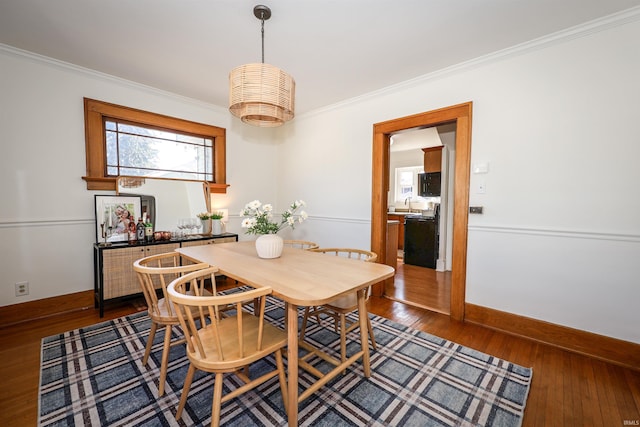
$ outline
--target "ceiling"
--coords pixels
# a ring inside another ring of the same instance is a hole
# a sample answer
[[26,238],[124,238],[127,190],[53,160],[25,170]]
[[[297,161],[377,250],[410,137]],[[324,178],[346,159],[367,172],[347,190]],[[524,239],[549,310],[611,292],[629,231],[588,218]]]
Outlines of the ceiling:
[[255,4],[267,4],[274,14],[265,24],[265,61],[284,69],[296,79],[296,113],[300,114],[427,74],[605,16],[640,5],[640,0],[300,0],[190,0],[0,0],[0,43],[181,95],[228,108],[228,72],[242,63],[261,62],[260,21],[252,15]]
[[437,127],[428,127],[430,128],[418,129],[413,129],[393,134],[391,137],[390,153],[413,150],[418,150],[425,148],[443,145],[439,135],[439,131]]

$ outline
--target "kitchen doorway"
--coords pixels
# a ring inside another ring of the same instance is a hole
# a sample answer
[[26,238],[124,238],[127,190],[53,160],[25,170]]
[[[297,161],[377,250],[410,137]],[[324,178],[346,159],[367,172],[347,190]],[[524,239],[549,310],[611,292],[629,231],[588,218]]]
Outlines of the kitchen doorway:
[[[455,145],[456,145],[453,196],[453,233],[450,308],[450,317],[456,320],[464,320],[465,291],[466,283],[466,264],[470,161],[471,143],[471,124],[472,102],[379,123],[374,125],[373,148],[371,245],[373,251],[381,255],[380,259],[387,259],[387,196],[389,184],[390,135],[401,131],[431,127],[455,122],[456,130]],[[381,296],[385,294],[384,285],[377,285],[374,290],[375,294]]]
[[[456,124],[448,124],[426,128],[407,130],[392,134],[390,138],[389,186],[388,199],[388,221],[398,221],[398,252],[394,279],[385,282],[384,296],[389,299],[449,316],[451,290],[452,200],[448,197],[453,185]],[[429,176],[438,178],[429,180]],[[388,236],[393,239],[393,233]]]

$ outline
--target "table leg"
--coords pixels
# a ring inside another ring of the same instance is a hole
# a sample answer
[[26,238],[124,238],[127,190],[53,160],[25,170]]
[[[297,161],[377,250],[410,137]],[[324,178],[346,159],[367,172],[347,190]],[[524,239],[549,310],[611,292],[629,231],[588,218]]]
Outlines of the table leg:
[[288,394],[287,398],[288,402],[287,408],[288,412],[288,426],[293,427],[298,426],[298,307],[290,303],[286,303],[287,308],[286,313],[286,325],[288,337],[287,357],[288,363]]
[[366,306],[366,301],[365,297],[367,290],[365,289],[357,291],[358,309],[359,321],[360,327],[361,343],[363,354],[362,358],[365,377],[370,377],[370,360],[368,338],[368,329],[367,318],[368,314]]

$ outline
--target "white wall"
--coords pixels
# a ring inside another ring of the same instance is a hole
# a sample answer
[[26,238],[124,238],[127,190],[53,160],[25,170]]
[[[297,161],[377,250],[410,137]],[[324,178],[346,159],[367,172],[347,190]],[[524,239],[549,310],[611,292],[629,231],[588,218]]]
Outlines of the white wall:
[[[279,200],[306,197],[314,214],[362,219],[370,218],[372,124],[473,100],[472,163],[490,163],[489,174],[471,176],[472,192],[480,179],[485,180],[486,194],[471,193],[470,205],[483,205],[486,213],[469,217],[467,302],[633,342],[640,343],[640,330],[637,312],[640,295],[640,197],[639,138],[635,124],[638,118],[640,58],[636,53],[640,27],[637,14],[631,22],[567,37],[523,47],[366,96],[301,117],[285,127],[279,152],[285,167],[279,175]],[[325,230],[311,223],[307,231],[312,239],[325,239]],[[370,236],[364,226],[358,231]],[[334,223],[344,225],[339,218]]]
[[[78,70],[24,57],[0,48],[0,80],[1,178],[0,233],[2,281],[0,291],[0,306],[92,288],[93,196],[80,178],[85,172],[82,97],[90,97],[227,128],[228,182],[232,185],[227,196],[214,196],[213,207],[228,207],[231,215],[229,230],[241,233],[237,213],[246,202],[256,198],[284,207],[297,198],[306,200],[311,219],[288,235],[316,241],[322,245],[369,247],[370,236],[372,127],[375,123],[473,100],[472,163],[489,162],[490,172],[470,177],[472,190],[480,178],[486,180],[486,194],[471,194],[470,205],[484,205],[486,214],[470,216],[466,302],[639,343],[637,305],[640,300],[640,198],[638,193],[640,146],[634,124],[638,115],[640,62],[636,40],[640,39],[640,23],[637,15],[627,23],[552,39],[489,57],[299,117],[279,129],[262,129],[245,126],[221,109]],[[31,282],[31,296],[14,298],[14,283],[25,280]]]
[[[256,198],[276,199],[276,179],[274,175],[278,162],[272,140],[273,131],[244,126],[239,120],[231,118],[227,110],[169,94],[75,67],[0,45],[0,93],[2,97],[0,101],[0,240],[0,306],[93,289],[93,269],[92,246],[95,241],[94,208],[94,195],[110,193],[88,191],[81,177],[86,174],[84,129],[83,96],[227,128],[227,179],[232,184],[226,196],[213,195],[214,205],[222,203],[235,215],[246,202]],[[29,296],[15,297],[14,283],[29,281],[30,292]],[[229,224],[229,231],[242,233],[238,224]]]

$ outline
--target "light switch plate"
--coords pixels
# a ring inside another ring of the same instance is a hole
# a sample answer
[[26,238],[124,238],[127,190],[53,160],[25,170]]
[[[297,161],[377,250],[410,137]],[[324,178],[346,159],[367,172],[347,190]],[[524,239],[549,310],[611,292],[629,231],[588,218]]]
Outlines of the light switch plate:
[[488,173],[489,169],[489,164],[487,163],[477,163],[479,164],[474,164],[473,169],[473,173],[476,174],[481,174]]

